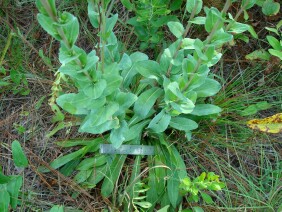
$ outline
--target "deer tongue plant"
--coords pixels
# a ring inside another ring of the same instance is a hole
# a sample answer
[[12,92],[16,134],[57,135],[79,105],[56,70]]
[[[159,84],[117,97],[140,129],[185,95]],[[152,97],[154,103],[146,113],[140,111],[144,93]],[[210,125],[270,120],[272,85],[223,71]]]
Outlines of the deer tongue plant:
[[[122,143],[133,144],[146,144],[142,135],[146,132],[149,138],[146,142],[154,145],[157,151],[155,157],[148,157],[151,165],[163,164],[168,167],[149,171],[147,199],[154,205],[166,198],[175,209],[180,202],[182,197],[178,193],[180,180],[187,176],[186,167],[176,148],[167,142],[166,130],[171,129],[184,132],[189,141],[191,137],[191,131],[199,127],[196,121],[203,117],[215,117],[222,110],[215,105],[203,102],[206,98],[214,95],[221,89],[221,85],[210,72],[210,68],[218,62],[222,55],[220,51],[222,46],[233,39],[233,34],[241,33],[247,30],[254,34],[250,26],[236,22],[237,16],[233,19],[232,15],[226,13],[232,1],[227,0],[225,6],[221,12],[215,8],[204,8],[205,16],[198,16],[202,9],[202,0],[187,0],[186,10],[190,15],[186,28],[178,21],[172,21],[167,24],[169,29],[176,39],[171,45],[160,54],[159,61],[149,60],[146,54],[139,52],[121,54],[119,43],[113,29],[118,19],[118,14],[110,15],[110,1],[103,0],[99,2],[88,0],[88,13],[91,25],[98,30],[99,43],[95,44],[95,49],[88,53],[81,48],[75,45],[79,35],[79,23],[77,18],[70,13],[57,11],[54,0],[37,0],[37,6],[39,10],[38,19],[41,26],[53,37],[60,42],[59,59],[61,63],[53,89],[51,105],[55,112],[59,113],[59,109],[56,104],[65,111],[75,116],[80,126],[78,131],[97,135],[104,134],[105,141],[99,137],[89,141],[81,140],[63,142],[58,144],[67,147],[80,145],[84,146],[77,151],[56,159],[50,164],[54,168],[62,168],[71,166],[71,162],[75,161],[79,165],[71,168],[78,170],[75,180],[85,187],[91,188],[104,178],[102,186],[102,196],[109,197],[113,190],[127,156],[116,155],[112,161],[109,156],[96,153],[94,157],[84,159],[84,155],[97,151],[100,142],[109,142],[117,149]],[[193,24],[202,25],[209,35],[205,40],[187,37],[189,30]],[[140,168],[135,170],[135,174],[125,192],[130,194],[127,201],[130,205],[134,197],[133,184],[140,172]],[[59,87],[59,78],[65,78],[67,82],[75,88],[71,91],[63,90]],[[247,1],[243,4],[241,13],[246,6],[251,7]],[[165,182],[166,175],[170,177]]]

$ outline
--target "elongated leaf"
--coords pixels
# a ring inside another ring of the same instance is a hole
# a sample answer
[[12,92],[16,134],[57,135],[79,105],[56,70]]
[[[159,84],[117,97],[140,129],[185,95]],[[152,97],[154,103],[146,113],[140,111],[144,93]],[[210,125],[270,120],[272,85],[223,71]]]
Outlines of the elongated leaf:
[[92,172],[90,176],[87,180],[87,183],[91,184],[93,187],[97,185],[96,184],[100,182],[106,175],[107,169],[107,165],[103,165],[105,166],[100,166],[95,168]]
[[193,90],[198,93],[197,94],[198,97],[207,97],[215,95],[221,88],[221,85],[217,81],[213,79],[207,78],[204,83],[195,89]]
[[163,109],[161,112],[152,119],[148,127],[149,128],[153,130],[154,132],[158,133],[162,132],[166,130],[169,124],[171,117],[171,116],[167,114]]
[[194,109],[191,114],[193,115],[202,116],[207,115],[220,113],[222,110],[221,108],[215,105],[209,104],[196,104],[195,108]]
[[189,13],[193,13],[191,12],[195,9],[193,8],[197,8],[195,10],[195,14],[198,14],[201,10],[203,5],[203,1],[201,0],[187,0],[186,5],[186,9]]
[[22,176],[14,176],[12,180],[7,184],[7,190],[10,194],[10,204],[13,209],[16,209],[18,201],[19,192],[22,185],[22,180],[23,182]]
[[56,205],[52,207],[50,211],[51,212],[64,212],[64,206]]
[[78,172],[74,177],[75,182],[79,184],[86,181],[90,176],[93,170],[82,170]]
[[212,8],[208,11],[206,19],[205,28],[207,32],[211,32],[214,27],[217,26],[217,29],[220,29],[223,25],[223,19],[220,12],[216,8]]
[[119,148],[125,139],[126,134],[127,134],[129,129],[128,126],[127,122],[123,120],[121,123],[120,127],[112,130],[110,136],[110,142],[113,144],[114,148]]
[[120,175],[120,173],[126,158],[126,155],[116,155],[113,161],[107,171],[106,177],[103,182],[101,190],[101,195],[102,193],[103,197],[109,197],[112,192]]
[[26,156],[19,142],[20,141],[14,140],[12,143],[12,152],[13,160],[16,166],[20,167],[24,167],[23,168],[28,166],[28,161]]
[[78,170],[82,170],[80,171],[91,169],[94,167],[97,167],[103,165],[107,162],[107,156],[105,155],[96,155],[93,157],[87,158],[81,161],[77,167],[75,168]]
[[0,170],[0,184],[4,184],[8,183],[11,179],[11,177],[9,176],[5,176]]
[[3,212],[8,212],[9,210],[10,196],[8,192],[4,189],[0,189],[0,211]]
[[[60,168],[61,167],[67,163],[79,157],[83,154],[85,153],[88,148],[86,147],[84,147],[74,152],[63,156],[56,159],[52,162],[51,161],[50,166],[54,169]],[[40,167],[39,170],[40,171],[44,173],[44,172],[48,172],[50,171],[49,169]]]
[[180,38],[183,34],[184,33],[184,29],[183,25],[179,22],[171,22],[173,21],[167,23],[167,24],[170,30],[176,38]]
[[198,124],[194,121],[184,117],[172,117],[169,125],[173,128],[184,131],[188,131],[198,128]]
[[144,92],[139,96],[137,101],[135,102],[134,109],[135,113],[141,117],[145,117],[149,112],[155,103],[157,99],[158,98],[160,97],[163,91],[159,88],[154,87]]
[[145,60],[147,61],[140,61],[135,63],[135,67],[138,72],[143,76],[147,78],[154,79],[158,80],[160,76],[161,73],[161,69],[159,64],[155,61],[149,60]]

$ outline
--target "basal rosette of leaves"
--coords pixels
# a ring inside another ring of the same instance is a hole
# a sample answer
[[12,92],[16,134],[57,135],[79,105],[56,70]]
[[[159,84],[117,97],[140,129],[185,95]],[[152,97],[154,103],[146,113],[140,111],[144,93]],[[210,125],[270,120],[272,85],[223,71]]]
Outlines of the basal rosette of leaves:
[[[76,91],[61,91],[55,102],[65,111],[77,117],[76,121],[80,126],[79,131],[96,135],[104,134],[103,138],[117,148],[122,144],[141,144],[150,143],[156,147],[156,157],[148,157],[150,167],[161,165],[168,168],[150,169],[147,182],[150,188],[146,193],[151,209],[158,203],[170,203],[174,209],[181,201],[179,190],[180,181],[187,176],[186,167],[177,149],[168,142],[166,130],[171,129],[185,133],[188,139],[191,140],[191,131],[198,127],[197,121],[204,117],[215,117],[222,111],[219,107],[210,103],[206,104],[204,100],[216,94],[221,88],[220,83],[216,80],[216,76],[210,73],[210,68],[220,60],[222,46],[233,39],[233,34],[239,34],[248,30],[252,35],[257,36],[251,27],[236,21],[239,16],[234,17],[227,13],[232,1],[227,1],[222,11],[215,8],[204,8],[205,16],[198,16],[202,9],[202,0],[187,0],[186,10],[190,15],[189,21],[184,25],[176,21],[167,22],[168,27],[177,40],[173,43],[160,54],[159,60],[150,60],[146,54],[140,52],[126,53],[121,54],[117,38],[113,31],[118,18],[117,14],[107,16],[105,11],[109,6],[110,1],[88,1],[88,13],[91,24],[99,31],[100,42],[95,45],[95,49],[88,53],[81,48],[75,45],[79,35],[79,23],[77,18],[70,13],[57,11],[54,0],[37,0],[37,6],[39,10],[38,19],[41,26],[53,37],[60,42],[59,60],[62,65],[58,70],[59,74],[75,87]],[[101,191],[103,196],[107,197],[112,194],[126,158],[124,155],[116,155],[113,159],[109,156],[96,153],[100,143],[105,141],[99,137],[90,141],[78,140],[57,143],[63,147],[82,146],[79,150],[55,159],[50,165],[68,175],[73,171],[77,171],[75,178],[76,182],[87,188],[94,188],[98,182],[103,181]],[[134,191],[134,183],[140,181],[138,177],[140,173],[140,156],[135,161],[134,169],[129,183],[124,192],[124,201],[131,205],[132,199],[136,199]],[[193,24],[202,25],[209,35],[205,40],[186,37]],[[147,141],[142,140],[144,132],[149,135]],[[243,4],[241,12],[251,5]],[[95,152],[95,156],[85,158],[84,156]],[[125,210],[131,211],[132,205]]]

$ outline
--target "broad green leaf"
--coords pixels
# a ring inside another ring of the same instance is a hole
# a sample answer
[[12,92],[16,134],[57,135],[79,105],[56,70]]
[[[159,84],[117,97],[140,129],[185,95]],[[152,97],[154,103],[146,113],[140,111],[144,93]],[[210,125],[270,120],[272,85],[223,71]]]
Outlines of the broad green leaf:
[[232,22],[230,25],[230,27],[228,31],[228,32],[232,33],[239,34],[243,32],[248,31],[250,27],[249,25],[233,21]]
[[179,186],[180,182],[178,178],[178,174],[175,169],[174,167],[173,169],[170,173],[169,171],[170,178],[167,181],[167,190],[169,199],[173,207],[176,208],[178,204],[179,200]]
[[221,46],[223,44],[228,42],[232,40],[233,38],[232,34],[226,33],[223,29],[222,27],[221,29],[217,30],[213,36],[211,42],[213,45],[217,46]]
[[95,83],[91,84],[90,84],[83,89],[84,94],[88,96],[88,97],[92,99],[96,99],[100,97],[103,93],[107,86],[107,84],[106,80],[102,79],[100,80],[94,84]]
[[114,115],[117,115],[125,113],[126,109],[128,109],[131,105],[135,104],[134,103],[138,98],[135,94],[129,93],[127,93],[119,92],[116,97],[116,101],[119,105],[119,111]]
[[120,173],[126,158],[126,155],[116,155],[113,161],[107,171],[106,176],[107,176],[104,180],[101,189],[101,193],[103,197],[109,197],[113,190],[120,175]]
[[87,180],[87,182],[95,187],[97,183],[99,183],[106,175],[107,165],[103,165],[105,166],[100,166],[95,168],[92,172],[90,176]]
[[53,23],[54,23],[52,19],[51,18],[47,16],[42,14],[38,14],[37,17],[39,23],[44,30],[53,37],[57,40],[61,41],[60,40],[62,39],[59,35],[56,28],[55,27]]
[[213,79],[207,78],[203,84],[193,90],[196,92],[197,92],[197,96],[200,97],[207,97],[215,95],[221,89],[221,85],[217,81]]
[[20,189],[22,185],[22,180],[23,182],[22,176],[13,176],[12,180],[7,184],[7,191],[9,192],[10,196],[10,204],[13,209],[16,209],[18,202],[18,198]]
[[251,53],[246,55],[245,58],[248,60],[254,60],[259,59],[268,61],[270,58],[270,54],[266,51],[263,49],[259,49],[261,50],[256,50]]
[[10,196],[9,193],[4,189],[0,189],[0,211],[3,212],[9,212],[9,211]]
[[64,212],[64,207],[65,206],[55,205],[51,208],[50,212]]
[[246,10],[249,9],[254,6],[257,0],[242,0],[241,7],[242,7]]
[[63,175],[68,177],[69,176],[75,171],[75,169],[80,162],[80,161],[79,157],[78,159],[73,160],[64,165],[63,167],[59,169],[59,172],[63,174]]
[[143,76],[147,78],[158,80],[159,76],[160,78],[161,70],[160,65],[155,61],[149,60],[145,60],[147,61],[140,61],[135,63],[135,67],[137,71],[138,72]]
[[[61,167],[69,162],[78,158],[86,152],[87,148],[88,147],[84,147],[76,151],[69,154],[65,155],[61,157],[56,158],[55,160],[50,163],[50,166],[54,169],[60,168]],[[40,167],[39,170],[40,171],[44,173],[44,172],[48,172],[51,171],[47,168]]]
[[112,121],[114,113],[118,111],[119,107],[119,105],[115,102],[107,102],[109,103],[101,108],[91,110],[90,114],[86,117],[80,128],[80,131],[83,132],[87,132],[91,131],[92,126],[93,127],[95,128],[109,121]]
[[149,112],[155,103],[158,98],[160,97],[163,92],[160,88],[154,87],[144,92],[139,96],[137,101],[135,102],[134,109],[135,113],[141,117],[145,117]]
[[141,202],[134,202],[134,204],[140,206],[142,208],[149,208],[153,205],[149,202],[145,202],[143,201]]
[[79,33],[79,23],[77,18],[73,15],[67,12],[63,12],[62,14],[59,14],[60,23],[53,23],[56,25],[62,28],[64,34],[69,46],[72,47],[75,43],[78,37]]
[[63,109],[68,112],[72,114],[88,114],[89,110],[102,107],[105,104],[106,100],[105,98],[95,99],[90,98],[83,93],[73,94],[75,93],[70,93],[68,94],[64,94],[60,96],[56,99],[56,103]]
[[154,206],[159,198],[158,192],[156,188],[157,183],[157,179],[155,173],[156,172],[152,169],[150,169],[149,172],[148,181],[148,185],[149,189],[146,193],[147,198],[146,200],[151,202],[152,204],[153,202],[153,206]]
[[170,122],[169,125],[173,128],[184,131],[188,131],[193,130],[197,128],[198,128],[198,124],[194,121],[184,117],[172,117]]
[[183,25],[179,22],[173,22],[171,21],[167,23],[168,26],[170,30],[176,38],[178,38],[182,37],[183,33],[184,33],[184,29]]
[[147,55],[140,52],[135,52],[129,56],[132,62],[132,66],[128,69],[123,70],[121,74],[121,75],[123,78],[123,83],[124,87],[128,87],[131,84],[134,77],[137,73],[138,73],[136,68],[135,67],[135,63],[139,61],[144,61],[148,60],[148,56]]
[[220,12],[219,13],[218,9],[212,7],[208,12],[207,15],[205,24],[205,28],[207,32],[211,32],[212,30],[216,25],[217,28],[215,29],[219,29],[223,27],[223,19]]
[[215,105],[209,104],[196,104],[196,105],[194,109],[191,114],[194,115],[199,116],[203,116],[207,115],[220,113],[222,110],[221,108]]
[[136,124],[131,127],[130,127],[128,132],[125,136],[125,141],[128,141],[133,140],[139,137],[140,136],[141,136],[142,131],[146,125],[151,121],[149,120],[145,120],[141,122]]
[[280,51],[282,51],[282,46],[279,41],[279,40],[272,36],[268,36],[266,37],[269,43],[273,48],[274,49]]
[[118,65],[119,67],[119,69],[124,70],[125,70],[129,69],[132,65],[132,61],[130,57],[130,56],[125,53],[124,53],[121,60]]
[[193,212],[204,212],[204,210],[200,207],[192,207]]
[[171,116],[166,113],[165,110],[162,110],[159,114],[154,117],[149,124],[148,127],[149,128],[155,132],[158,133],[162,132],[166,130],[169,124],[171,117]]
[[198,16],[200,17],[196,17],[191,21],[189,22],[200,25],[204,25],[206,21],[206,17],[204,17]]
[[[48,13],[45,7],[42,3],[41,0],[36,0],[36,6],[40,12],[41,13],[48,16]],[[46,2],[48,3],[48,7],[49,5],[52,13],[52,14],[56,14],[57,13],[56,9],[55,0],[47,0]]]
[[112,31],[118,19],[118,14],[113,15],[112,17],[108,18],[106,18],[106,28],[105,26],[106,33],[108,33]]
[[65,147],[70,147],[83,145],[81,146],[87,146],[89,145],[94,146],[93,144],[99,145],[99,144],[103,142],[103,138],[99,137],[98,138],[92,139],[76,139],[66,140],[55,142],[58,146]]
[[88,15],[90,22],[94,28],[98,28],[99,26],[100,15],[98,11],[99,9],[99,5],[98,5],[94,2],[96,1],[88,0]]
[[201,195],[205,203],[209,204],[213,204],[214,202],[211,197],[211,196],[203,192],[200,192]]
[[125,8],[126,7],[129,11],[130,10],[134,9],[134,5],[129,1],[131,0],[121,0],[121,2]]
[[24,167],[28,167],[28,161],[26,156],[22,148],[20,143],[18,142],[20,141],[14,140],[12,143],[12,152],[13,160],[16,166],[26,168]]
[[158,210],[157,212],[168,212],[170,207],[170,205],[168,205]]
[[276,15],[278,14],[280,9],[280,5],[279,3],[272,0],[266,0],[263,4],[262,9],[262,13],[263,11],[264,15],[271,16]]
[[201,10],[203,5],[203,1],[201,0],[187,0],[186,5],[186,9],[189,13],[193,13],[192,12],[195,8],[195,15],[199,13]]
[[83,160],[75,167],[77,169],[75,170],[85,171],[91,169],[93,169],[93,167],[97,167],[103,165],[107,162],[107,156],[105,155],[100,155],[98,154],[93,157],[87,158]]
[[0,170],[0,184],[4,184],[8,183],[11,179],[11,177],[9,176],[5,176]]
[[121,123],[120,127],[118,128],[113,129],[110,134],[110,142],[113,144],[114,148],[119,148],[125,139],[125,135],[127,134],[129,130],[127,122],[123,120]]
[[282,51],[274,50],[275,49],[270,49],[268,50],[270,54],[279,58],[280,58],[281,61],[282,59]]
[[112,119],[107,121],[103,123],[98,125],[94,125],[91,123],[91,119],[86,118],[86,121],[82,123],[84,124],[79,128],[79,132],[85,132],[95,134],[100,134],[112,129],[115,128],[119,127],[119,119],[117,118]]
[[74,177],[73,180],[77,183],[79,184],[86,181],[90,176],[93,170],[89,169],[91,170],[82,170],[78,172],[77,173]]

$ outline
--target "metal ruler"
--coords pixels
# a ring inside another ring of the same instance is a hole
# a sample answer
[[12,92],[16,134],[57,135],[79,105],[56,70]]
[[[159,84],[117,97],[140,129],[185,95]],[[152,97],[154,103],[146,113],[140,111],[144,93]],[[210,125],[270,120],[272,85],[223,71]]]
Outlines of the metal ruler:
[[136,155],[154,155],[154,146],[142,145],[121,145],[118,149],[114,148],[112,144],[100,144],[100,153],[103,154],[117,154]]

